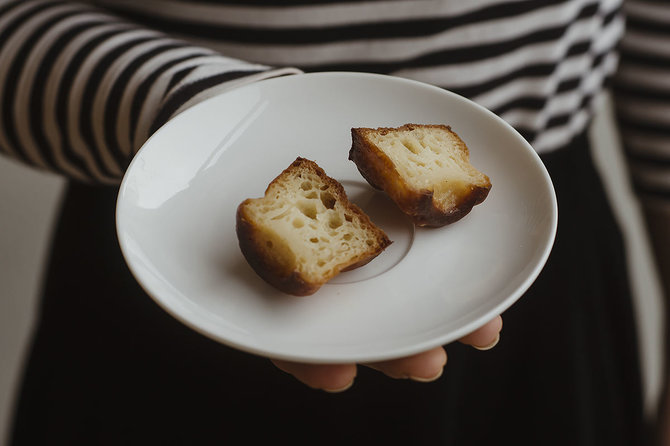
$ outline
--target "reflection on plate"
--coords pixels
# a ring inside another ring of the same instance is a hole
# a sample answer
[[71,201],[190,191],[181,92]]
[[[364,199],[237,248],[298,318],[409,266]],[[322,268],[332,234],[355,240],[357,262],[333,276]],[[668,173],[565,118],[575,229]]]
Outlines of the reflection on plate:
[[[312,362],[360,362],[387,359],[416,353],[454,340],[474,330],[513,304],[536,278],[551,250],[557,223],[557,205],[551,181],[538,156],[520,135],[492,113],[455,94],[414,81],[378,75],[350,73],[317,73],[272,79],[241,87],[194,106],[164,125],[137,154],[123,180],[117,207],[117,229],[123,254],[139,283],[168,312],[197,331],[230,346],[271,357]],[[235,209],[245,198],[262,196],[268,183],[299,155],[317,162],[330,176],[342,182],[351,200],[361,206],[395,243],[364,268],[341,274],[310,297],[284,296],[257,277],[240,253],[235,232]],[[438,229],[415,228],[387,197],[368,186],[348,158],[352,127],[391,127],[409,123],[449,124],[470,147],[472,163],[490,177],[493,187],[487,199],[460,222]]]

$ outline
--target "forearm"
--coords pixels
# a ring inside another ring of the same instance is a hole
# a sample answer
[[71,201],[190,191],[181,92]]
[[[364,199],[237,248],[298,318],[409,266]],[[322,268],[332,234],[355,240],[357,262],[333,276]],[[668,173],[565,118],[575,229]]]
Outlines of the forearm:
[[173,115],[196,102],[223,90],[254,80],[296,70],[272,70],[268,67],[229,58],[129,23],[115,16],[78,3],[32,0],[0,1],[0,151],[33,165],[62,173],[72,178],[105,183],[117,183],[133,155],[150,135]]

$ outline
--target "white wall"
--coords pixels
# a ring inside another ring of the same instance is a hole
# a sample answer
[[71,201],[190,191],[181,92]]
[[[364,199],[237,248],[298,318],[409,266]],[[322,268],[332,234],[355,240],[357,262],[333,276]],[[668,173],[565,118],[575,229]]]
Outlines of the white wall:
[[5,444],[12,405],[19,380],[19,374],[32,327],[36,298],[39,288],[48,241],[63,188],[63,180],[54,175],[46,174],[24,166],[0,156],[0,444]]

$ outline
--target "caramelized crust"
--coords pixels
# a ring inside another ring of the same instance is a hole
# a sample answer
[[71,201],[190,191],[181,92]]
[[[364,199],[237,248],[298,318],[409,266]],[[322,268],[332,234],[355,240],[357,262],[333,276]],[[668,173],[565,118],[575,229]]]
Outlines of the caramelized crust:
[[491,187],[489,178],[474,168],[469,162],[469,149],[450,127],[443,125],[427,125],[407,124],[397,128],[352,128],[352,145],[348,158],[353,161],[362,175],[373,187],[385,191],[396,203],[402,211],[412,218],[417,226],[439,227],[458,221],[470,212],[473,207],[485,200]]
[[263,279],[274,287],[285,293],[298,296],[307,296],[315,293],[325,282],[308,282],[295,268],[294,261],[283,262],[279,255],[270,251],[266,245],[266,235],[261,228],[245,216],[243,204],[238,208],[237,217],[237,235],[240,248],[245,258],[254,271]]

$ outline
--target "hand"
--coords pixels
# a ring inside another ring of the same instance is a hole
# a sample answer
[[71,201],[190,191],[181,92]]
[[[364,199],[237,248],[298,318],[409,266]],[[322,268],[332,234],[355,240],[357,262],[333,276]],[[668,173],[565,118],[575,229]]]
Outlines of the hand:
[[[352,386],[357,372],[357,364],[309,364],[292,362],[280,360],[271,360],[278,368],[292,375],[300,381],[310,387],[331,392],[341,392]],[[447,358],[445,350],[440,346],[431,350],[408,357],[374,363],[364,364],[366,366],[382,372],[391,378],[402,379],[407,378],[421,382],[429,382],[438,379],[442,374]],[[502,325],[502,317],[497,317],[472,333],[460,339],[460,342],[471,345],[481,350],[487,350],[494,347],[498,342]]]

